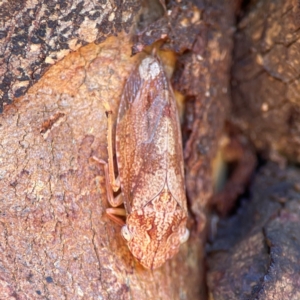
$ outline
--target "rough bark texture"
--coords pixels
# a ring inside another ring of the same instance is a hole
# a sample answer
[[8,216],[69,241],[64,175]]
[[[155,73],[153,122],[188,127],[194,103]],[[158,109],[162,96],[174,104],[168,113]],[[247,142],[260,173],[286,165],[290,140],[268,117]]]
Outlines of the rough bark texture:
[[252,199],[249,204],[245,201],[235,216],[221,223],[218,235],[210,249],[209,262],[208,283],[212,297],[216,300],[255,300],[276,300],[287,299],[296,300],[300,298],[300,268],[299,264],[300,254],[300,236],[299,232],[300,220],[300,200],[299,185],[300,171],[294,168],[283,170],[275,165],[269,164],[260,171],[251,189]]
[[[0,119],[0,192],[0,299],[204,299],[203,234],[199,236],[205,226],[205,208],[212,192],[211,160],[215,153],[228,105],[228,89],[232,44],[234,5],[229,1],[213,1],[205,3],[170,3],[167,15],[169,28],[173,28],[178,15],[181,21],[174,32],[177,41],[168,44],[167,48],[185,52],[178,59],[173,82],[176,89],[186,96],[188,100],[185,123],[187,189],[191,211],[190,225],[191,235],[188,243],[182,246],[180,253],[161,268],[153,272],[145,270],[134,260],[120,235],[120,227],[108,220],[104,212],[107,207],[103,169],[91,157],[107,158],[106,125],[105,109],[101,100],[109,101],[115,117],[124,82],[141,57],[130,57],[132,45],[128,37],[121,34],[116,38],[111,37],[103,41],[103,37],[109,36],[126,27],[130,22],[136,3],[127,1],[114,7],[115,19],[110,8],[106,10],[96,8],[95,17],[112,25],[107,27],[98,20],[86,21],[90,17],[81,17],[81,10],[71,13],[70,28],[76,35],[67,35],[66,40],[62,38],[66,25],[57,28],[58,36],[50,33],[38,44],[37,55],[29,46],[15,55],[5,52],[12,62],[15,57],[20,63],[10,64],[5,58],[0,67],[10,75],[3,83],[5,95],[19,95],[18,65],[31,78],[23,85],[22,94],[37,77],[32,76],[35,69],[41,76],[50,57],[52,62],[64,58],[49,69],[27,93],[12,104],[6,105]],[[71,8],[59,9],[61,4],[51,2],[58,11],[45,17],[59,24]],[[6,22],[21,24],[30,12],[18,9],[19,14],[8,15]],[[4,46],[11,48],[13,28],[5,31]],[[61,52],[57,41],[78,46]],[[31,22],[25,23],[24,31],[35,37],[40,36],[32,30]],[[79,45],[97,40],[103,42],[98,45],[91,44],[79,49]],[[43,15],[43,5],[29,3]],[[139,33],[140,37],[147,32],[148,22]],[[192,28],[192,34],[187,40],[188,26]],[[90,11],[84,1],[82,10]],[[130,13],[124,17],[126,4]],[[156,14],[150,23],[154,24],[157,20]],[[103,24],[94,32],[95,24]],[[86,33],[80,38],[79,29]],[[46,48],[52,43],[55,50]],[[31,67],[34,60],[39,67]],[[36,61],[41,52],[44,56]],[[84,31],[81,26],[87,23]]]
[[234,61],[232,84],[233,117],[235,123],[243,129],[255,144],[258,149],[272,157],[277,157],[279,152],[293,161],[300,162],[300,102],[299,98],[300,84],[299,78],[300,72],[299,66],[300,62],[300,35],[299,2],[292,0],[262,0],[251,2],[246,13],[241,19],[238,25],[238,30],[235,36]]
[[0,7],[0,113],[4,104],[11,103],[12,99],[23,95],[33,83],[40,79],[47,69],[69,53],[89,43],[102,41],[109,36],[117,34],[123,30],[128,31],[141,4],[138,0],[114,1],[92,1],[88,0],[54,1],[43,0],[25,1],[17,1],[3,0]]
[[203,11],[205,24],[201,24],[200,31],[193,45],[192,51],[186,52],[179,57],[176,71],[174,77],[174,87],[186,96],[186,115],[183,135],[186,142],[185,149],[186,167],[188,171],[186,174],[186,181],[188,196],[190,199],[191,210],[196,217],[199,231],[206,224],[205,217],[205,210],[213,191],[212,176],[212,161],[216,154],[216,152],[224,124],[225,117],[228,111],[229,103],[229,76],[231,60],[232,42],[231,37],[233,33],[234,4],[229,1],[225,3],[215,1],[210,5],[214,8],[209,7]]
[[[260,169],[251,187],[248,200],[243,199],[241,206],[233,217],[221,220],[218,233],[213,243],[209,248],[208,270],[208,284],[211,298],[215,300],[263,300],[300,299],[299,270],[300,248],[300,236],[299,232],[300,216],[299,169],[292,167],[282,167],[269,163]],[[300,151],[299,84],[299,63],[300,59],[299,28],[299,1],[267,0],[249,1],[245,14],[240,18],[235,36],[234,59],[232,86],[232,111],[231,120],[248,136],[265,159],[272,159],[282,163],[282,156],[293,162],[300,162]]]

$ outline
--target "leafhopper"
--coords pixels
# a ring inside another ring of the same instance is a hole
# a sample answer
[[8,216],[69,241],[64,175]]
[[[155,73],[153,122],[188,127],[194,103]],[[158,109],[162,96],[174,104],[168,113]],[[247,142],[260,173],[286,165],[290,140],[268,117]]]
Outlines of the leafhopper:
[[[145,267],[149,269],[157,268],[177,253],[181,244],[188,240],[189,234],[186,224],[188,214],[185,187],[182,142],[179,118],[173,91],[159,58],[153,55],[145,57],[131,74],[125,85],[120,103],[117,120],[115,140],[118,175],[116,179],[113,161],[112,125],[111,110],[107,108],[108,126],[108,163],[98,160],[105,165],[106,184],[109,204],[114,208],[108,208],[107,212],[111,218],[122,225],[121,233],[134,257]],[[115,198],[112,192],[116,192],[121,188],[121,195]],[[127,216],[125,224],[117,215]],[[116,208],[124,202],[125,209]]]

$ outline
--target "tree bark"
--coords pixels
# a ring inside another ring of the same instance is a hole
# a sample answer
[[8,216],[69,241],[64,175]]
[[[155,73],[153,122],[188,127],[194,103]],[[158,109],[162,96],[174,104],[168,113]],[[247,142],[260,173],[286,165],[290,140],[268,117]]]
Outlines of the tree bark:
[[[212,193],[211,162],[215,154],[228,106],[229,74],[231,58],[234,13],[235,7],[231,1],[190,2],[170,3],[163,15],[157,14],[140,28],[129,35],[125,34],[135,13],[137,2],[126,1],[122,4],[103,8],[93,5],[93,13],[86,2],[81,2],[79,10],[73,10],[75,3],[62,9],[61,4],[50,2],[54,11],[45,11],[43,2],[36,3],[33,10],[41,13],[25,23],[25,16],[31,14],[27,2],[17,15],[7,13],[6,19],[31,31],[33,25],[42,27],[41,14],[47,21],[46,34],[35,53],[31,42],[19,53],[7,53],[1,67],[10,80],[4,80],[4,102],[12,104],[6,105],[0,119],[1,128],[0,135],[0,229],[0,299],[205,299],[204,266],[204,242],[208,201]],[[191,236],[178,255],[159,269],[154,271],[146,270],[135,261],[120,234],[120,227],[109,220],[104,213],[107,205],[103,168],[92,160],[92,156],[107,159],[105,100],[110,103],[115,118],[122,90],[127,77],[140,59],[142,54],[131,57],[131,46],[144,47],[166,36],[171,40],[162,47],[177,52],[178,59],[173,80],[173,87],[185,96],[187,100],[184,127],[187,191],[190,211],[189,226]],[[4,49],[12,49],[14,30],[9,27],[5,31]],[[19,65],[29,78],[20,91]],[[56,34],[50,30],[50,20],[57,25]],[[71,33],[63,38],[68,20]],[[66,51],[60,49],[62,41],[70,46]],[[11,102],[13,96],[18,96],[26,91],[25,95]],[[137,37],[137,41],[132,44],[131,34]],[[37,33],[32,30],[30,37],[38,37]],[[139,17],[135,16],[136,25],[140,25]],[[41,78],[33,76],[38,69]],[[19,63],[9,64],[16,58]],[[157,35],[149,35],[149,30]],[[118,33],[117,37],[107,37]],[[34,60],[37,67],[32,67]],[[150,42],[145,36],[151,37]]]
[[95,2],[87,0],[79,1],[47,1],[41,0],[29,1],[12,1],[6,0],[1,3],[0,9],[1,13],[0,52],[0,72],[1,76],[0,87],[0,113],[4,105],[12,102],[13,98],[22,96],[33,83],[37,82],[50,67],[69,53],[89,43],[103,41],[109,36],[114,35],[122,31],[128,31],[140,6],[139,1],[125,1],[121,3],[117,1],[103,1]]
[[300,162],[300,101],[298,96],[300,87],[299,76],[299,56],[300,52],[299,33],[300,24],[299,17],[299,5],[297,1],[278,1],[251,1],[247,11],[240,21],[235,38],[232,98],[233,107],[232,116],[233,121],[244,131],[262,153],[267,157],[275,158],[282,154],[290,160]]
[[271,163],[261,167],[248,194],[248,201],[244,198],[235,215],[220,222],[218,234],[210,249],[208,279],[208,284],[212,299],[216,300],[235,299],[259,300],[300,299],[299,268],[300,246],[299,224],[300,216],[299,169],[294,166],[286,166],[287,161],[299,163],[299,133],[300,128],[299,107],[299,59],[300,55],[299,38],[299,1],[250,1],[240,18],[235,36],[234,61],[232,76],[232,112],[230,120],[253,142],[262,159],[276,161],[277,164]]
[[300,296],[299,272],[300,246],[300,237],[299,233],[300,215],[299,170],[295,168],[280,169],[276,164],[270,162],[267,166],[263,167],[257,175],[251,190],[252,197],[250,202],[245,200],[236,215],[220,223],[218,234],[213,244],[209,250],[208,265],[209,265],[208,280],[209,289],[213,299],[220,300],[277,300],[286,299],[297,300]]

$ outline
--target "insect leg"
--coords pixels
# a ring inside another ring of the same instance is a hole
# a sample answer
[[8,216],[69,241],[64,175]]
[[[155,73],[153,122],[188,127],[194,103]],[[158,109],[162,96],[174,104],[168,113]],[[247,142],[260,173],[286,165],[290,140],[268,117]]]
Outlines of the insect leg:
[[[117,195],[119,196],[114,197],[112,188],[109,180],[109,176],[108,163],[103,160],[93,156],[93,159],[99,163],[104,165],[105,177],[106,185],[107,197],[109,204],[114,207],[112,208],[108,208],[106,209],[106,213],[109,219],[110,219],[116,223],[121,226],[125,225],[125,222],[120,218],[116,216],[126,216],[126,212],[124,208],[115,208],[118,206],[122,204],[123,202],[122,194]],[[118,181],[118,177],[116,180]]]
[[[109,218],[116,223],[121,226],[125,225],[125,222],[120,218],[116,216],[126,216],[126,212],[125,209],[121,208],[108,208],[107,210],[106,208],[106,213]],[[119,196],[120,198],[120,195]]]
[[108,168],[109,180],[113,191],[115,192],[119,190],[120,188],[120,184],[119,180],[116,179],[113,161],[113,144],[112,140],[113,136],[112,111],[108,103],[104,103],[106,109],[107,121],[107,130],[108,154]]
[[[104,165],[105,179],[107,193],[107,197],[108,201],[111,206],[116,207],[122,204],[123,202],[123,198],[122,200],[121,193],[119,196],[115,197],[113,194],[114,190],[113,192],[112,186],[110,182],[109,171],[109,166],[107,162],[94,156],[93,155],[93,159],[99,163]],[[117,177],[116,182],[120,182],[119,181]]]

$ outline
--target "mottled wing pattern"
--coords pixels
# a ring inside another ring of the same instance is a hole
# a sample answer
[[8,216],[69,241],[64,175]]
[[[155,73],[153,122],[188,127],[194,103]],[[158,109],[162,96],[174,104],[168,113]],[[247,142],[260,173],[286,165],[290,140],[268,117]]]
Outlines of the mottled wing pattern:
[[169,111],[168,84],[161,65],[157,59],[153,57],[147,57],[131,75],[126,84],[120,105],[117,127],[117,139],[116,143],[118,167],[121,180],[121,186],[127,211],[130,212],[132,207],[138,208],[143,206],[160,193],[165,183],[167,174],[168,152],[168,139],[167,139],[169,127]]
[[180,245],[188,238],[188,231],[186,227],[187,210],[185,192],[182,146],[180,124],[176,104],[173,93],[159,60],[154,57],[146,57],[128,79],[121,100],[118,116],[116,138],[117,159],[122,191],[127,212],[126,224],[123,228],[129,249],[145,268],[156,269],[178,252]]
[[186,221],[187,213],[183,209],[179,208],[177,201],[173,197],[165,184],[165,186],[161,193],[151,201],[144,207],[138,210],[134,210],[128,217],[127,224],[132,237],[130,241],[128,241],[128,246],[133,255],[147,268],[157,268],[163,264],[166,260],[171,258],[178,252],[181,242],[181,237],[186,233]]

